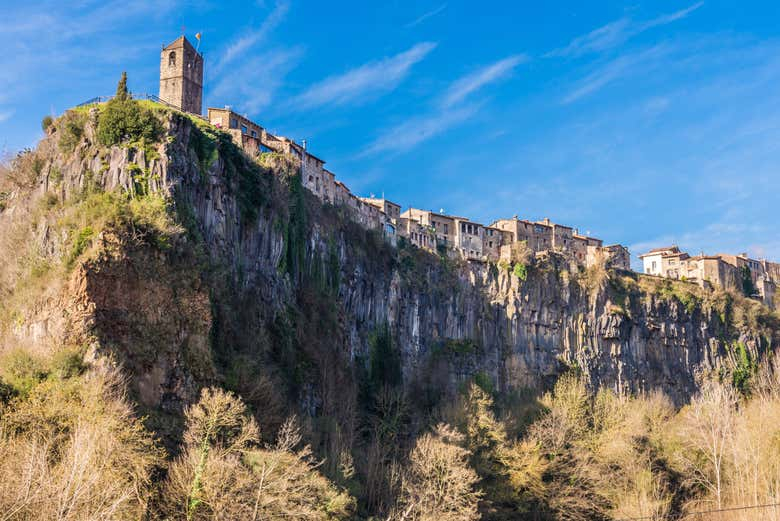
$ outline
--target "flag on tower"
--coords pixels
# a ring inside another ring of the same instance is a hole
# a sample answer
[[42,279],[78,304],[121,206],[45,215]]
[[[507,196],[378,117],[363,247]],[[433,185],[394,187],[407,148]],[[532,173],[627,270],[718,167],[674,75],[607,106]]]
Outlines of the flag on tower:
[[201,34],[199,31],[198,33],[196,33],[195,37],[199,42],[201,39]]

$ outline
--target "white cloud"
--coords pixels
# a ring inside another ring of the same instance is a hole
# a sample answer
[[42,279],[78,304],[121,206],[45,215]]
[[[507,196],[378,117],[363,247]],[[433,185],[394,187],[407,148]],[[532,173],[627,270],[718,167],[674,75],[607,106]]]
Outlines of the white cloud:
[[462,101],[469,95],[486,85],[502,78],[512,71],[516,66],[528,59],[526,55],[515,55],[501,60],[463,77],[453,83],[446,91],[441,102],[442,106],[447,107],[454,105]]
[[392,90],[407,76],[413,65],[424,59],[437,45],[431,42],[422,42],[403,52],[376,62],[368,63],[339,75],[329,77],[315,84],[298,96],[295,101],[296,106],[303,109],[327,105],[341,105]]
[[566,47],[552,51],[546,56],[571,57],[577,57],[592,53],[602,52],[617,47],[638,34],[655,27],[665,25],[681,19],[702,6],[704,2],[699,2],[684,9],[643,22],[635,22],[628,18],[624,18],[611,22],[588,33],[572,40]]
[[3,122],[9,119],[14,115],[15,111],[13,110],[10,110],[6,111],[0,112],[0,122]]
[[425,13],[414,20],[413,20],[405,25],[406,28],[414,27],[420,24],[428,19],[433,17],[437,15],[446,9],[447,4],[445,3],[430,11]]
[[411,119],[388,130],[380,135],[361,155],[367,155],[382,152],[402,152],[407,151],[465,121],[477,112],[479,106],[468,106],[459,109],[442,111]]

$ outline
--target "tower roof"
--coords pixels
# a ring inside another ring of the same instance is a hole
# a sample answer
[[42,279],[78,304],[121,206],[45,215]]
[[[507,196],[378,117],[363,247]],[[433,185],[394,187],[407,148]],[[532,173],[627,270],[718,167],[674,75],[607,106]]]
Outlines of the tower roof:
[[181,48],[185,48],[187,47],[195,52],[195,48],[189,40],[183,35],[172,42],[163,48],[163,50],[177,49]]

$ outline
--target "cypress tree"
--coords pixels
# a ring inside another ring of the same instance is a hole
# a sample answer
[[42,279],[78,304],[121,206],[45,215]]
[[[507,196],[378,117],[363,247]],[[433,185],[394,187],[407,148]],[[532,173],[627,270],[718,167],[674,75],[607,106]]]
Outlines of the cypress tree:
[[127,88],[127,76],[126,72],[123,72],[120,79],[118,83],[116,92],[115,99],[119,101],[126,101],[132,98],[130,95]]

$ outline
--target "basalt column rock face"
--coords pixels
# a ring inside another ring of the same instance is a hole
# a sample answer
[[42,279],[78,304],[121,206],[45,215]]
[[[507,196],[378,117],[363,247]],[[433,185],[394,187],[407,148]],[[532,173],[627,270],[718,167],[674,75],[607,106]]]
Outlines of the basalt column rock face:
[[[104,253],[77,269],[60,293],[21,321],[15,333],[22,339],[38,341],[49,323],[48,335],[92,345],[95,356],[113,355],[131,369],[132,388],[147,407],[176,410],[193,399],[201,385],[223,382],[249,394],[259,394],[252,375],[262,370],[290,392],[307,414],[342,407],[346,395],[358,393],[376,355],[377,334],[387,330],[403,387],[412,392],[447,394],[474,377],[490,383],[497,391],[548,386],[564,371],[576,369],[593,385],[634,393],[660,389],[682,404],[709,374],[735,364],[731,345],[740,341],[754,360],[778,344],[777,330],[729,326],[721,313],[699,303],[684,305],[680,300],[639,289],[636,274],[614,273],[594,284],[586,283],[588,275],[556,254],[533,260],[523,281],[504,266],[447,259],[408,246],[390,247],[379,234],[354,224],[347,209],[323,204],[301,187],[289,160],[270,157],[259,167],[221,137],[207,134],[187,117],[173,113],[166,118],[166,137],[152,147],[98,147],[90,125],[73,154],[62,154],[48,137],[39,148],[48,157],[39,188],[73,200],[90,182],[107,191],[137,192],[142,172],[145,190],[164,195],[188,234],[163,253],[104,236]],[[40,240],[55,244],[56,236]]]
[[[311,194],[304,194],[307,211],[304,262],[295,277],[278,269],[287,249],[284,227],[278,224],[291,218],[270,208],[251,223],[243,221],[222,162],[215,162],[204,182],[184,147],[192,127],[184,120],[170,128],[178,148],[168,148],[165,186],[191,205],[211,256],[241,273],[242,289],[259,309],[254,318],[268,323],[289,307],[301,304],[297,296],[309,278],[330,270],[335,256],[338,284],[328,295],[338,315],[330,339],[345,361],[364,364],[370,357],[371,336],[386,323],[400,352],[403,382],[425,381],[451,389],[476,374],[485,374],[500,390],[551,384],[561,372],[575,367],[594,385],[632,393],[661,389],[681,404],[696,391],[702,378],[733,362],[729,343],[743,341],[754,358],[777,344],[776,332],[762,338],[758,331],[729,331],[715,311],[699,306],[689,310],[679,301],[636,290],[621,294],[607,281],[590,290],[584,289],[578,269],[555,255],[535,260],[525,281],[492,264],[445,262],[423,251],[410,254],[388,247],[367,248],[376,239],[332,216],[345,217],[342,210],[322,207]],[[444,365],[447,377],[431,379]],[[435,363],[443,357],[447,363]]]

